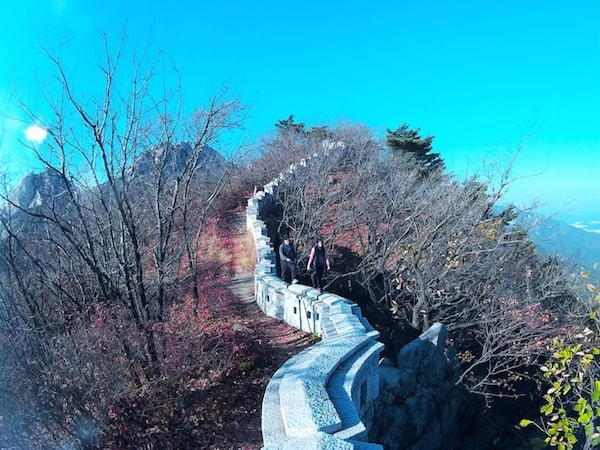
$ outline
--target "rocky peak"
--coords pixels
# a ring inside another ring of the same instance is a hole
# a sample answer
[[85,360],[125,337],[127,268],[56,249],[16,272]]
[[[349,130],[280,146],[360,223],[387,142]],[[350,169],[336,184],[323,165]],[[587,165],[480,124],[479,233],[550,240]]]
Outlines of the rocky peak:
[[153,173],[157,169],[160,164],[167,175],[176,174],[183,171],[189,159],[197,154],[199,171],[205,176],[215,175],[220,176],[226,168],[228,163],[217,151],[206,145],[199,149],[193,148],[189,143],[184,141],[176,145],[171,145],[161,144],[148,151],[141,154],[135,159],[132,165],[131,172],[138,176],[147,176]]
[[14,191],[9,195],[9,202],[19,208],[27,209],[38,208],[48,204],[61,196],[65,190],[65,185],[62,177],[57,173],[49,168],[39,173],[30,173],[25,176]]

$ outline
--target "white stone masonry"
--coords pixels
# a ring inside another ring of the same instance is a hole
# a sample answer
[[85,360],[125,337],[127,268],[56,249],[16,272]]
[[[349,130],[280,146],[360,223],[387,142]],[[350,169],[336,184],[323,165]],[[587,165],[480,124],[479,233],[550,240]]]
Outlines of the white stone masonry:
[[247,226],[251,230],[256,250],[255,289],[256,301],[265,314],[285,321],[293,327],[321,336],[322,340],[289,360],[277,371],[268,385],[263,399],[262,414],[263,441],[265,450],[294,449],[382,449],[380,445],[367,443],[367,430],[373,415],[373,403],[379,394],[379,357],[384,345],[376,341],[379,335],[362,315],[358,306],[350,300],[328,293],[321,293],[308,286],[286,283],[277,276],[275,253],[265,225],[259,218],[271,208],[278,183],[274,181],[247,201]]

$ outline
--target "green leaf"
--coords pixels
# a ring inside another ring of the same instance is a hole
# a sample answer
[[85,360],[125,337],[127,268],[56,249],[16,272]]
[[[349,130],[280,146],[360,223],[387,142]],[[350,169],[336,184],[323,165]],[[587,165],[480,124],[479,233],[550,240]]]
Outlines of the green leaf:
[[594,383],[594,388],[591,394],[591,399],[593,403],[596,403],[600,398],[600,380],[595,380]]
[[552,404],[545,404],[540,408],[540,412],[546,414],[544,415],[549,415],[553,412],[553,408],[554,409]]
[[520,426],[524,428],[528,426],[533,423],[533,421],[528,419],[522,419],[519,423]]
[[591,415],[590,413],[586,411],[586,412],[581,414],[578,418],[577,421],[582,424],[584,424],[584,425],[589,423],[591,419]]

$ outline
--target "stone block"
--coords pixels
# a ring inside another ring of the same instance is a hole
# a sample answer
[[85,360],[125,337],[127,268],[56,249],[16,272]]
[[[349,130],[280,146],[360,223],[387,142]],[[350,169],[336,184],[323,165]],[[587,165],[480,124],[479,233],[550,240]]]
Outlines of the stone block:
[[338,361],[335,353],[325,352],[323,346],[315,345],[300,353],[286,364],[286,373],[282,379],[279,391],[282,415],[287,437],[294,437],[310,436],[319,430],[330,433],[341,430],[341,420],[326,391],[326,384]]
[[277,445],[287,440],[281,412],[281,408],[279,398],[279,391],[281,379],[285,371],[280,368],[271,379],[266,389],[263,397],[262,406],[261,425],[263,440],[265,448],[269,445]]
[[[299,439],[289,440],[282,446],[282,450],[353,450],[357,449],[356,444],[349,442],[326,433],[319,432],[308,437]],[[381,449],[381,447],[373,447],[374,448]],[[363,447],[364,450],[370,450],[368,449]]]

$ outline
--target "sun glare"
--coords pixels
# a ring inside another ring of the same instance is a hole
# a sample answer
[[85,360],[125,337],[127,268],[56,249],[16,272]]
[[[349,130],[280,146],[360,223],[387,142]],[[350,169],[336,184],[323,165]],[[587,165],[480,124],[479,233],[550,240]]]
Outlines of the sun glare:
[[28,140],[33,141],[39,143],[43,142],[47,136],[47,131],[46,129],[36,125],[32,125],[25,129],[25,135]]

